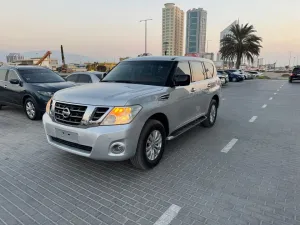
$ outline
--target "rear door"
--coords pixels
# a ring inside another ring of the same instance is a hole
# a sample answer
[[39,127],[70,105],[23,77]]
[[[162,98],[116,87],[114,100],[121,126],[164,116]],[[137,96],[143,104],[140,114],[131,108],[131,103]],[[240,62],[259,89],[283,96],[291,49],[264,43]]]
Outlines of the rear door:
[[205,101],[205,90],[207,87],[207,83],[205,80],[205,74],[203,66],[201,61],[191,61],[190,64],[191,64],[192,74],[192,83],[191,83],[194,94],[193,101],[194,108],[193,113],[193,117],[194,119],[203,115],[206,113],[205,108],[206,108]]
[[7,72],[9,70],[5,69],[1,69],[0,67],[0,102],[4,103],[7,102],[7,98],[6,93],[7,82],[5,81]]
[[6,77],[7,84],[6,91],[9,104],[10,103],[18,105],[22,105],[22,93],[24,89],[20,84],[12,84],[11,85],[10,80],[15,79],[19,80],[21,83],[21,81],[16,71],[12,69],[10,69]]
[[218,79],[217,78],[216,73],[216,69],[214,65],[210,62],[205,62],[207,61],[203,62],[206,74],[205,85],[206,86],[205,91],[205,96],[206,94],[205,101],[205,109],[207,113],[210,103],[210,102],[213,97],[217,92],[220,88],[220,84]]

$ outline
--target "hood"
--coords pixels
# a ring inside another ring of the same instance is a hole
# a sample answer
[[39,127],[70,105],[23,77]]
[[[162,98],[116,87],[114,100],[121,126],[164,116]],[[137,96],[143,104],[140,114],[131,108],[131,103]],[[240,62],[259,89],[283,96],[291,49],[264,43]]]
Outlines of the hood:
[[41,91],[55,92],[59,90],[75,86],[75,84],[71,82],[56,82],[54,83],[32,83],[30,84],[38,90]]
[[71,103],[81,104],[85,105],[106,106],[124,106],[129,100],[152,92],[156,92],[163,89],[163,87],[137,84],[113,83],[102,83],[98,83],[87,85],[78,86],[59,91],[54,95],[54,100]]

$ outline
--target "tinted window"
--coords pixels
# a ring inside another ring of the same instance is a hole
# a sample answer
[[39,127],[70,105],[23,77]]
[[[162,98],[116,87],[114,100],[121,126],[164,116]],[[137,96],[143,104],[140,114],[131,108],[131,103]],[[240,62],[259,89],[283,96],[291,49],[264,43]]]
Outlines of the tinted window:
[[66,78],[67,81],[76,82],[78,77],[78,75],[76,74],[72,75],[71,75]]
[[80,74],[78,79],[78,83],[92,83],[92,81],[89,75],[81,74]]
[[206,70],[206,74],[208,79],[213,77],[214,73],[214,67],[211,63],[207,62],[204,62],[204,63]]
[[191,62],[192,74],[192,81],[200,81],[205,79],[202,63],[200,62]]
[[300,68],[294,68],[293,71],[293,73],[298,74],[300,74]]
[[57,74],[52,71],[48,69],[40,68],[19,68],[18,71],[21,76],[24,80],[25,82],[30,83],[48,83],[65,82],[65,80]]
[[0,69],[0,81],[4,81],[6,76],[7,70],[3,69]]
[[11,70],[10,70],[8,74],[7,81],[9,81],[13,79],[19,79],[15,71]]
[[124,61],[120,63],[109,72],[101,82],[111,82],[132,83],[136,83],[150,85],[165,86],[170,73],[174,63],[173,61]]
[[187,62],[179,62],[175,72],[175,76],[178,75],[191,75],[190,70],[189,63]]

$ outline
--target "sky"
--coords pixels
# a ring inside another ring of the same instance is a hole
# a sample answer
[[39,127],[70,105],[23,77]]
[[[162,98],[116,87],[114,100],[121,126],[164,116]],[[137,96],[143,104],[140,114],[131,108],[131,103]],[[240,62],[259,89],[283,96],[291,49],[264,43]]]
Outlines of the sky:
[[[148,23],[148,51],[154,55],[161,55],[161,37],[162,9],[168,1],[160,0],[55,0],[48,1],[42,0],[16,0],[12,1],[0,0],[0,51],[15,52],[20,52],[44,50],[59,50],[61,43],[66,52],[84,55],[102,60],[110,61],[127,56],[133,57],[144,52],[144,24],[138,21],[149,18],[154,19]],[[209,52],[217,53],[219,46],[220,32],[238,18],[241,24],[249,23],[253,25],[257,31],[257,35],[263,38],[263,47],[260,58],[264,58],[265,63],[273,63],[277,61],[277,65],[287,65],[291,54],[291,65],[300,61],[300,13],[298,13],[300,6],[300,0],[202,0],[176,0],[168,2],[174,3],[186,12],[192,8],[203,8],[208,11],[207,26],[207,37],[209,41]]]

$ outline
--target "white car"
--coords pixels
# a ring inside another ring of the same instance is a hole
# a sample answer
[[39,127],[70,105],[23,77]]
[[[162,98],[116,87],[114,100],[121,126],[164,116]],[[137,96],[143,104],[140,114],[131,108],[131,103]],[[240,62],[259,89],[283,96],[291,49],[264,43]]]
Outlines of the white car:
[[66,76],[66,81],[73,82],[79,85],[91,83],[98,83],[104,78],[106,74],[105,72],[90,71],[88,72],[79,72],[73,73],[67,77]]
[[246,71],[249,73],[253,75],[254,75],[255,79],[257,76],[262,76],[263,74],[263,73],[256,71]]

